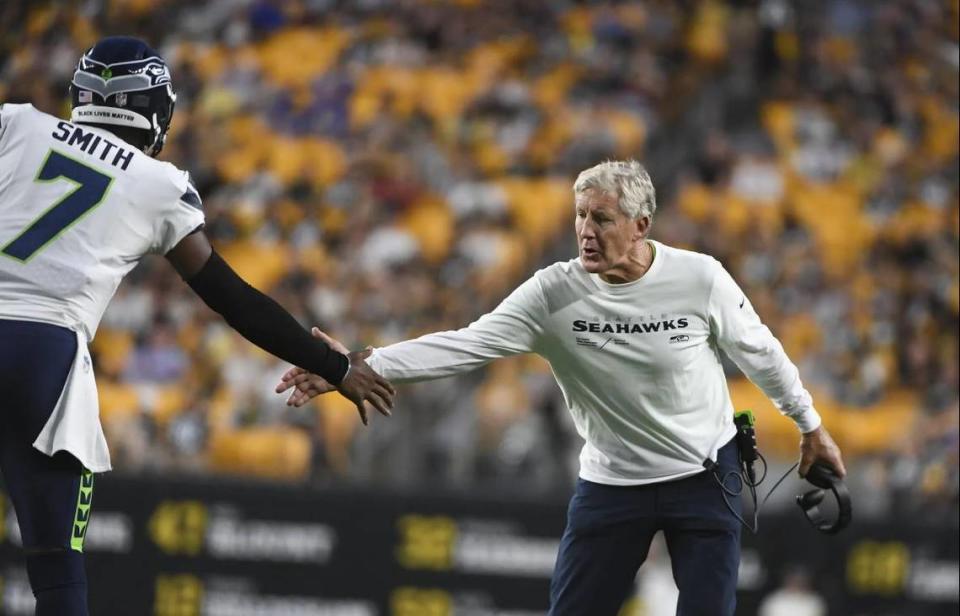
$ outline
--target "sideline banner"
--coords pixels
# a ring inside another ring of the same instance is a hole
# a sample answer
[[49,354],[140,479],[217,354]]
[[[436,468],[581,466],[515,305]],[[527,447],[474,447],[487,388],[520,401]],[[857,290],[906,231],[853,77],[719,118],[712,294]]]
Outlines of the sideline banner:
[[[416,494],[271,485],[225,480],[160,480],[106,475],[98,479],[96,500],[86,534],[91,612],[98,615],[207,616],[536,616],[546,612],[550,576],[565,519],[566,502],[527,502],[483,496]],[[856,523],[835,538],[818,534],[797,514],[765,515],[759,537],[745,533],[738,597],[741,615],[755,614],[761,599],[779,586],[783,572],[799,564],[811,573],[815,589],[827,600],[831,614],[867,613],[926,615],[958,613],[958,527],[913,527],[903,521]],[[32,615],[33,603],[18,550],[19,537],[8,499],[0,492],[0,613],[12,616]],[[643,613],[640,599],[626,604],[623,616]]]

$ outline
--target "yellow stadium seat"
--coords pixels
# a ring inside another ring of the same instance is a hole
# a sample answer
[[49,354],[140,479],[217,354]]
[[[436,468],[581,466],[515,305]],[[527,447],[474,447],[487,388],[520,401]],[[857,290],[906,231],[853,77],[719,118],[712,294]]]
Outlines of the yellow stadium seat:
[[297,268],[301,269],[311,274],[318,279],[323,279],[327,277],[331,263],[330,258],[323,243],[313,243],[297,250],[295,254],[296,264]]
[[833,280],[840,280],[854,272],[858,263],[874,240],[875,234],[869,219],[862,211],[863,200],[854,184],[837,182],[818,184],[800,181],[789,183],[789,210],[815,237],[825,273]]
[[211,434],[231,431],[234,424],[234,416],[239,404],[228,387],[220,387],[214,393],[209,403],[209,407],[207,415],[207,424]]
[[890,394],[878,403],[868,408],[845,408],[828,427],[847,457],[851,457],[885,452],[903,439],[908,432],[905,427],[912,425],[918,408],[918,401],[912,392],[904,391],[897,391]]
[[571,63],[560,63],[535,81],[532,87],[534,99],[542,109],[550,110],[564,104],[568,92],[582,73],[582,69]]
[[[342,50],[351,39],[349,31],[334,27],[321,28],[311,27],[283,28],[257,46],[257,57],[261,73],[268,79],[283,87],[293,88],[307,84],[328,70],[334,63]],[[296,62],[291,62],[290,58],[295,58]]]
[[419,85],[418,89],[419,97],[419,105],[422,110],[439,122],[449,122],[461,114],[466,106],[476,93],[479,82],[475,79],[471,79],[472,75],[467,75],[450,68],[426,68],[418,74]]
[[309,473],[312,448],[309,436],[298,430],[285,427],[252,427],[230,432],[215,433],[210,440],[207,457],[211,469],[220,472],[247,475],[265,478],[303,480]]
[[222,150],[216,153],[215,164],[219,175],[229,182],[240,183],[247,179],[257,172],[261,170],[271,143],[269,136],[271,132],[260,120],[252,116],[237,116],[229,120],[226,131],[229,141],[223,146]]
[[593,34],[592,30],[593,22],[593,14],[589,7],[583,6],[576,6],[566,12],[561,18],[561,22],[568,36],[568,41],[572,49],[579,51],[590,47],[593,43]]
[[940,232],[946,222],[944,212],[918,201],[914,201],[901,208],[887,223],[882,232],[885,237],[899,244],[903,244],[911,240],[929,238]]
[[559,230],[573,223],[573,201],[572,188],[567,180],[555,178],[532,179],[514,176],[501,179],[496,183],[506,196],[506,203],[516,228],[524,237],[531,252],[537,253],[549,239],[553,238]]
[[224,46],[216,45],[206,45],[189,42],[183,42],[178,47],[178,59],[186,60],[204,81],[213,81],[224,72],[226,66],[229,61],[229,52]]
[[90,345],[90,349],[97,357],[99,368],[106,373],[121,374],[134,345],[134,339],[130,332],[122,330],[117,330],[101,327]]
[[102,422],[107,423],[135,416],[140,412],[140,397],[135,386],[127,383],[101,379],[97,386],[100,410],[100,417]]
[[56,19],[59,11],[54,5],[49,7],[35,7],[28,13],[25,26],[25,33],[33,39],[39,38],[43,33],[49,29]]
[[473,74],[485,86],[492,85],[494,79],[531,50],[531,41],[524,35],[520,35],[509,38],[502,38],[478,44],[466,53],[464,60],[468,72]]
[[73,41],[79,49],[83,49],[88,48],[94,45],[100,36],[95,24],[91,20],[87,19],[80,15],[73,15],[70,21],[70,34]]
[[879,158],[884,165],[890,165],[895,164],[902,160],[910,152],[910,147],[909,143],[902,133],[894,128],[890,127],[883,127],[877,131],[872,147],[872,153]]
[[312,138],[303,140],[301,147],[301,153],[303,157],[301,163],[301,173],[307,178],[316,186],[321,188],[337,182],[346,172],[348,163],[346,155],[343,150],[335,141],[319,138]]
[[792,103],[784,101],[770,101],[763,105],[761,113],[761,121],[773,140],[781,154],[793,149],[795,143],[794,126],[794,112]]
[[956,109],[946,107],[940,97],[935,95],[929,95],[923,99],[920,107],[921,113],[925,120],[925,129],[922,149],[926,156],[935,161],[941,163],[946,162],[957,155],[959,147],[957,135],[960,130],[960,119],[957,115]]
[[533,164],[541,168],[545,168],[552,164],[565,145],[573,138],[574,132],[569,110],[561,107],[548,108],[545,121],[539,128],[536,135],[528,146],[527,156]]
[[258,289],[269,289],[287,272],[292,261],[288,254],[289,247],[282,245],[268,244],[250,240],[245,240],[224,245],[219,249],[223,257],[245,280]]
[[284,185],[288,186],[298,179],[304,166],[304,160],[302,144],[299,140],[286,136],[274,135],[266,154],[266,164],[271,174]]
[[161,386],[153,388],[149,396],[152,406],[150,410],[155,421],[161,426],[165,426],[175,417],[186,410],[187,398],[185,392],[186,388],[183,383],[173,383],[175,384]]
[[[316,398],[314,403],[328,461],[335,472],[345,473],[349,466],[349,449],[358,426],[362,425],[356,406],[349,400],[338,393],[334,392]],[[380,413],[368,407],[368,416]],[[371,421],[377,420],[371,417]]]
[[604,114],[609,131],[616,138],[616,151],[618,156],[626,158],[638,156],[643,146],[646,135],[646,128],[641,118],[637,115],[620,110],[609,111]]
[[721,61],[727,54],[728,49],[726,29],[730,11],[727,7],[718,2],[708,0],[699,3],[692,25],[688,32],[686,39],[686,46],[693,56],[707,63],[715,63]]
[[722,195],[721,200],[721,204],[717,213],[722,228],[725,233],[735,236],[739,235],[745,231],[747,227],[751,222],[751,207],[745,199],[735,194],[731,190],[727,190]]
[[326,234],[336,234],[341,232],[349,221],[349,214],[342,209],[337,207],[324,207],[320,213],[320,221],[321,227]]
[[788,355],[796,364],[809,354],[815,352],[819,347],[822,337],[822,333],[816,320],[810,313],[800,313],[785,317],[777,329],[777,335]]
[[248,150],[238,149],[224,155],[217,163],[218,172],[226,181],[239,184],[255,174],[259,169],[260,165],[260,161],[257,153]]
[[706,186],[698,182],[689,182],[684,184],[680,190],[677,202],[679,208],[691,221],[699,223],[705,222],[711,215],[715,208],[713,204],[715,199],[714,193]]
[[532,184],[531,180],[521,177],[509,177],[498,181],[497,184],[504,193],[508,210],[517,229],[525,235],[532,249],[539,250],[547,237],[550,221],[549,216],[540,206],[536,189]]
[[487,140],[476,145],[473,152],[473,157],[479,167],[486,173],[490,175],[500,175],[505,171],[510,161],[507,153],[492,140]]
[[444,260],[449,253],[454,234],[454,221],[451,212],[442,199],[435,197],[426,197],[413,204],[409,211],[404,214],[401,225],[415,237],[419,245],[422,257],[429,263],[436,264]]

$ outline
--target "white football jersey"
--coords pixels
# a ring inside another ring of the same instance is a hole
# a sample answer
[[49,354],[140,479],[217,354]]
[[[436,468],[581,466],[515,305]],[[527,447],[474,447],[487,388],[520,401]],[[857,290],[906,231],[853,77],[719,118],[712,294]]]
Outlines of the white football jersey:
[[152,159],[110,132],[61,120],[25,104],[0,105],[0,319],[40,321],[63,326],[81,332],[88,341],[92,339],[105,309],[123,277],[148,253],[164,254],[205,222],[200,199],[187,174],[173,165]]

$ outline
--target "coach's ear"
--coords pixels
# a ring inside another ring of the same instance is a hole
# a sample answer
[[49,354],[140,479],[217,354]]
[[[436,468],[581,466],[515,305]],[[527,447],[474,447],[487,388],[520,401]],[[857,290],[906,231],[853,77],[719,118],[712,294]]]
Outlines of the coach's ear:
[[642,216],[635,220],[634,223],[636,227],[636,231],[634,235],[634,240],[639,241],[643,239],[648,235],[650,228],[650,218],[647,216]]

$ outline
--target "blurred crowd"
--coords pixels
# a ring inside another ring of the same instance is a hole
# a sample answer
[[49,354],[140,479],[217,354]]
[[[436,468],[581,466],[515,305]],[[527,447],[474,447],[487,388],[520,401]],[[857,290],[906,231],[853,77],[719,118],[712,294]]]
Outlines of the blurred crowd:
[[[195,3],[183,0],[4,3],[0,16],[0,99],[68,116],[67,85],[79,54],[102,34],[132,34],[148,39],[169,61],[179,99],[164,158],[190,171],[203,197],[208,232],[223,255],[249,282],[273,295],[306,326],[317,325],[351,346],[382,345],[423,333],[467,325],[543,264],[575,256],[571,184],[578,171],[606,158],[636,157],[650,169],[660,200],[652,236],[667,244],[707,252],[725,262],[796,363],[826,420],[866,482],[902,506],[956,512],[958,495],[958,54],[958,0],[720,2],[705,0],[631,2],[236,0]],[[302,409],[290,409],[272,387],[287,367],[243,341],[201,303],[161,259],[147,260],[122,284],[93,343],[104,424],[118,469],[140,471],[232,472],[310,480],[512,486],[535,492],[569,485],[580,446],[547,365],[528,357],[501,361],[468,376],[401,388],[395,415],[362,431],[352,405],[333,393]],[[761,433],[773,454],[796,455],[796,431],[731,367],[733,401],[770,417]]]

